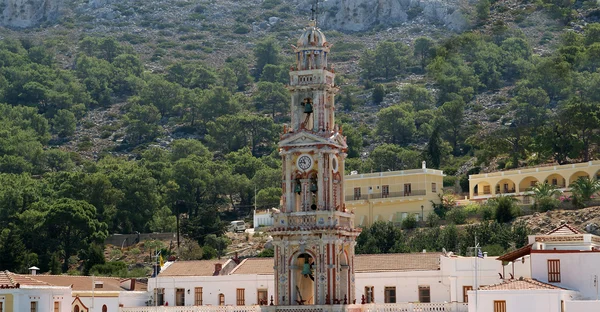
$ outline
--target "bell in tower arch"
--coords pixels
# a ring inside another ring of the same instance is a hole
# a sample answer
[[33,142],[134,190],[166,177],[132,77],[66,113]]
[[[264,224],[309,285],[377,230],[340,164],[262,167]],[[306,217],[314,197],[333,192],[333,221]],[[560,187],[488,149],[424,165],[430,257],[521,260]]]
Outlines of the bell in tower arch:
[[305,98],[302,104],[304,107],[304,113],[307,114],[311,114],[313,113],[313,109],[312,100],[309,98]]

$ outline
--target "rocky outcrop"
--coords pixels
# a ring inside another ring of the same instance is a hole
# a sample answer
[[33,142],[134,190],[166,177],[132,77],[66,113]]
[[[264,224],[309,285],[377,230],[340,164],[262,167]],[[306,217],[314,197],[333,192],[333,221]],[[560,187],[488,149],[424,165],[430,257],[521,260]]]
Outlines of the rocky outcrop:
[[7,27],[20,28],[24,28],[36,26],[42,23],[55,21],[59,16],[65,0],[2,0],[0,3],[0,10],[2,13],[0,16],[0,25]]
[[[456,32],[466,30],[469,25],[467,16],[460,8],[460,0],[329,0],[325,2],[321,1],[319,19],[322,28],[344,31],[364,31],[378,25],[389,26],[399,25],[414,19],[423,19],[428,23],[438,24]],[[297,6],[300,11],[310,11],[314,0],[296,0]]]

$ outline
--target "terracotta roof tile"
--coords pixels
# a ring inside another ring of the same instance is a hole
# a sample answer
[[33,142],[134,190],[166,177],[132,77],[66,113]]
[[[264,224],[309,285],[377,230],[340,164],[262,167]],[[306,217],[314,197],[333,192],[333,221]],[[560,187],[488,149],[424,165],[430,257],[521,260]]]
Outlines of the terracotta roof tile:
[[513,261],[531,253],[532,245],[534,244],[529,244],[525,246],[513,251],[507,253],[498,257],[497,260],[506,261]]
[[567,289],[553,285],[541,282],[534,279],[524,279],[520,280],[507,280],[501,283],[482,287],[478,288],[481,290],[553,290],[551,289],[560,290],[567,290]]
[[243,260],[230,274],[249,274],[270,275],[274,274],[274,258],[249,258]]
[[16,274],[9,271],[0,271],[0,288],[18,288],[22,286],[53,286],[49,284],[34,278],[31,276]]
[[585,233],[581,231],[565,223],[565,224],[562,225],[546,233],[546,235],[568,235],[583,234]]
[[159,277],[172,276],[213,276],[215,269],[215,264],[219,263],[223,265],[229,260],[227,259],[222,259],[218,260],[209,260],[187,261],[176,261],[159,273]]
[[360,273],[374,272],[391,271],[415,271],[438,270],[440,269],[440,257],[443,253],[402,253],[398,254],[369,254],[357,255],[354,260],[355,268],[355,272]]
[[[124,289],[120,285],[120,281],[123,279],[111,277],[74,276],[66,275],[36,275],[35,278],[46,283],[57,286],[72,286],[72,291],[90,291],[94,290],[101,291],[123,291]],[[94,285],[101,283],[103,288],[95,288]]]

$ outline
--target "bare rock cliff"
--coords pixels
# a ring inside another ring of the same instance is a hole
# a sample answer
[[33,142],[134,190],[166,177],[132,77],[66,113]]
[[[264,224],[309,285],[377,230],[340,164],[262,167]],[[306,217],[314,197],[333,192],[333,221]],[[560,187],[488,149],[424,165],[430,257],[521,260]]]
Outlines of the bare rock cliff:
[[[464,9],[468,7],[468,0],[328,0],[320,4],[319,20],[324,28],[346,31],[363,31],[378,25],[389,26],[398,25],[416,19],[420,19],[428,23],[438,24],[454,31],[462,31],[468,28],[469,22]],[[309,0],[295,0],[300,11],[309,11],[314,1]]]
[[0,25],[5,27],[22,28],[32,27],[48,21],[53,21],[57,19],[64,4],[64,0],[0,0],[0,12],[3,12],[0,16]]

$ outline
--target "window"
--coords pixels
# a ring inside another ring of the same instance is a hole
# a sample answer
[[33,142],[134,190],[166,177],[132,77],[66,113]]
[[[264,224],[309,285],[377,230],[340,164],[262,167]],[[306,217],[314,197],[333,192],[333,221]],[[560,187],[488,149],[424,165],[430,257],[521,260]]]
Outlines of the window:
[[75,306],[73,311],[76,312],[80,312],[80,309],[78,305]]
[[156,305],[158,305],[162,306],[164,303],[164,288],[155,288],[154,291],[154,295],[156,303]]
[[0,301],[0,312],[3,312],[3,303],[4,302]]
[[411,190],[411,184],[404,184],[404,196],[410,196]]
[[365,298],[365,302],[368,303],[374,303],[374,287],[372,286],[367,286],[366,285],[364,294]]
[[560,268],[560,260],[554,260],[550,259],[549,261],[548,259],[548,282],[554,282],[558,283],[561,281]]
[[483,192],[484,194],[488,194],[492,193],[490,191],[490,187],[491,186],[487,185],[483,187]]
[[432,192],[435,193],[437,192],[437,185],[436,183],[432,183]]
[[[60,312],[60,302],[55,301],[54,304],[54,312]],[[0,304],[0,311],[2,311],[1,306]]]
[[102,312],[107,312],[108,310],[106,305],[103,305],[102,308]]
[[185,304],[185,289],[179,288],[176,289],[175,304],[177,306],[184,306]]
[[200,306],[203,305],[203,298],[202,300],[203,291],[202,287],[196,287],[194,290],[195,297],[195,301],[194,301],[196,306]]
[[431,302],[430,293],[430,287],[428,286],[419,286],[419,302],[424,303],[429,303]]
[[236,292],[236,305],[241,306],[245,305],[245,289],[237,289]]
[[382,188],[382,196],[383,198],[387,198],[389,195],[389,185],[383,185]]
[[473,287],[471,286],[463,286],[463,302],[468,303],[468,291],[473,290]]
[[555,178],[553,178],[552,181],[552,185],[554,185],[554,186],[558,185],[558,180]]
[[493,312],[506,312],[506,301],[502,300],[504,301],[494,301],[494,307]]
[[354,190],[354,200],[359,200],[361,196],[361,191],[360,187],[355,187]]
[[268,305],[268,291],[265,289],[259,289],[257,292],[257,301],[259,305]]
[[219,304],[220,306],[224,306],[225,304],[225,298],[224,294],[220,293],[222,294],[219,294]]
[[32,301],[30,304],[30,311],[33,312],[37,312],[37,303],[36,301]]
[[385,295],[384,302],[387,303],[396,303],[396,287],[385,287]]

